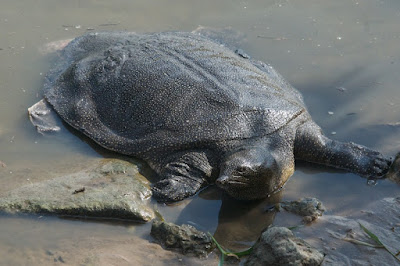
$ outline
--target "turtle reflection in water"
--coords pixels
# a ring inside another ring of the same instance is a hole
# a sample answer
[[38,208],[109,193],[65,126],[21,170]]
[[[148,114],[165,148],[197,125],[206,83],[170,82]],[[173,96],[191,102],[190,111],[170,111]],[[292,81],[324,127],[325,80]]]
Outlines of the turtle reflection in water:
[[38,125],[38,130],[46,130],[46,118],[49,111],[53,108],[64,121],[107,149],[143,159],[159,174],[160,180],[153,185],[153,194],[160,201],[177,201],[193,195],[206,185],[214,183],[233,197],[247,200],[263,198],[280,188],[294,172],[294,160],[298,159],[348,170],[362,176],[376,178],[382,177],[390,166],[390,159],[375,151],[354,143],[344,143],[326,138],[308,113],[301,95],[270,66],[237,53],[218,43],[198,34],[178,32],[139,34],[123,32],[92,33],[76,38],[63,49],[55,66],[47,75],[44,87],[44,99],[29,109],[31,120]]

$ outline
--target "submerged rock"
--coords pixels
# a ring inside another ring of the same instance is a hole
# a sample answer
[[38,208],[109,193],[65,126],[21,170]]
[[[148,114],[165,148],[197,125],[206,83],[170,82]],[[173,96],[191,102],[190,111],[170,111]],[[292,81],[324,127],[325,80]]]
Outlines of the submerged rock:
[[185,254],[193,254],[200,257],[204,257],[215,248],[210,236],[203,232],[198,230],[192,226],[185,224],[181,226],[171,223],[160,221],[155,220],[152,225],[151,231],[151,235],[164,247],[168,249],[176,249]]
[[294,201],[286,201],[281,203],[280,206],[287,211],[303,216],[303,221],[307,223],[311,222],[315,220],[320,216],[322,216],[323,212],[325,211],[325,207],[323,205],[318,199],[314,198],[301,198],[301,199]]
[[265,265],[320,265],[324,259],[324,255],[320,252],[312,247],[302,239],[296,238],[290,230],[284,227],[271,227],[262,233],[262,235],[254,246],[253,251],[245,263],[246,266]]
[[50,180],[21,187],[10,192],[8,196],[0,199],[0,210],[9,213],[16,213],[20,212],[29,213],[39,213],[90,217],[130,219],[145,222],[149,221],[154,217],[154,213],[148,202],[151,196],[151,192],[148,181],[144,177],[140,175],[136,166],[128,162],[116,159],[102,160],[86,170],[80,172],[65,176],[58,177]]

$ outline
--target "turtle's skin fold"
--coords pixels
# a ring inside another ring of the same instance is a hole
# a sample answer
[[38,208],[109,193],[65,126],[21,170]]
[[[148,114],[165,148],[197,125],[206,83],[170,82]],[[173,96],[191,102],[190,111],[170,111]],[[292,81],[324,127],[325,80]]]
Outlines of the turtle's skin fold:
[[308,113],[301,95],[270,66],[233,51],[222,45],[198,34],[178,32],[168,32],[148,34],[138,34],[126,32],[89,33],[75,39],[62,50],[56,65],[47,75],[44,87],[45,104],[49,103],[63,120],[107,149],[144,159],[162,178],[153,187],[154,195],[161,201],[177,201],[193,195],[207,184],[215,183],[233,197],[249,200],[265,197],[280,188],[294,172],[294,160],[299,159],[349,170],[365,177],[382,177],[388,169],[390,160],[379,153],[354,143],[343,143],[329,139],[323,135]]

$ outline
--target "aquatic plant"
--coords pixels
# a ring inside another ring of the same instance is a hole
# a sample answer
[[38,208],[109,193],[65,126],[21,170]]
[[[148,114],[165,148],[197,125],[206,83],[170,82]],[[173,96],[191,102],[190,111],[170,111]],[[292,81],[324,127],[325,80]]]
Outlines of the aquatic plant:
[[246,250],[238,252],[234,252],[227,250],[224,249],[210,233],[208,231],[208,233],[212,240],[214,242],[221,254],[220,260],[218,266],[222,266],[224,263],[226,255],[228,257],[234,257],[238,259],[242,258],[241,257],[249,255],[252,252],[253,246]]
[[359,224],[361,228],[368,236],[371,239],[376,243],[375,245],[362,241],[354,239],[349,238],[345,238],[343,239],[347,241],[355,244],[367,246],[375,248],[382,248],[384,249],[392,255],[396,260],[400,261],[400,259],[398,256],[400,255],[400,251],[395,254],[388,249],[380,240],[379,238],[364,226],[360,223]]

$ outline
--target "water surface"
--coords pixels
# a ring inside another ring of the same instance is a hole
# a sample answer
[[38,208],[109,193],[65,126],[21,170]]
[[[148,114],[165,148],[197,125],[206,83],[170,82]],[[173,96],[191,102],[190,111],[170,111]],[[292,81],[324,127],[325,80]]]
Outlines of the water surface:
[[[0,167],[0,196],[21,185],[47,179],[81,169],[93,159],[111,155],[65,127],[60,135],[43,137],[32,127],[27,116],[27,108],[40,99],[44,74],[51,66],[54,55],[43,53],[42,47],[49,42],[72,38],[93,30],[121,30],[148,32],[172,30],[191,31],[200,25],[220,28],[229,27],[243,34],[242,49],[253,57],[270,63],[297,88],[302,92],[311,115],[329,136],[338,140],[356,142],[379,150],[388,155],[395,155],[400,149],[400,52],[400,2],[396,0],[379,1],[375,0],[329,1],[302,0],[218,1],[148,1],[56,1],[52,0],[20,1],[2,0],[0,12],[0,160],[6,167]],[[29,216],[16,217],[0,216],[0,265],[52,264],[61,259],[70,264],[90,264],[107,263],[108,258],[129,263],[189,264],[196,263],[154,247],[148,235],[150,225],[60,219],[53,217]],[[370,202],[386,197],[398,196],[399,187],[385,180],[372,187],[367,185],[365,180],[355,175],[321,167],[299,164],[295,173],[281,194],[268,201],[250,204],[237,203],[228,200],[212,187],[195,198],[173,206],[158,205],[159,209],[169,221],[194,224],[200,229],[213,232],[228,246],[250,245],[261,229],[273,221],[274,216],[265,212],[266,206],[280,199],[296,199],[300,197],[311,196],[321,199],[332,214],[347,214],[360,211]],[[273,223],[287,225],[295,221],[279,213]],[[212,256],[204,264],[214,264],[216,259]],[[149,263],[145,258],[159,254]],[[103,254],[106,247],[111,257]],[[86,258],[81,253],[89,254]]]

